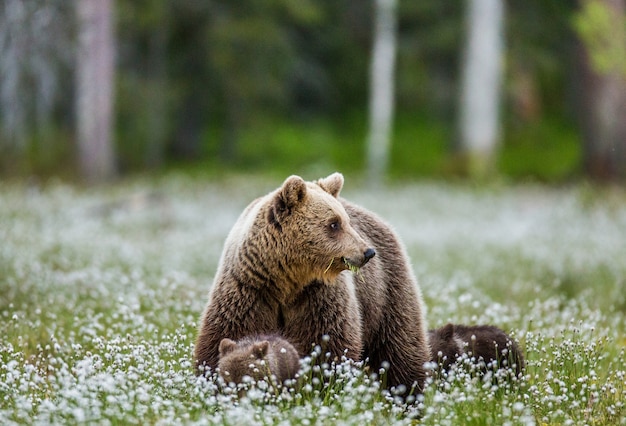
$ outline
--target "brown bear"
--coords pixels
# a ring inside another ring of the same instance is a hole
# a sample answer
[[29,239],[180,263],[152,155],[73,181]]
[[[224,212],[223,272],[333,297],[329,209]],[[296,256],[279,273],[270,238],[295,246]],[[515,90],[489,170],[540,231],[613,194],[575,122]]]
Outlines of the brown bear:
[[256,381],[268,379],[273,382],[282,384],[286,380],[295,378],[299,368],[299,355],[293,345],[278,335],[273,334],[248,337],[235,341],[228,338],[222,339],[219,346],[219,360],[218,365],[219,373],[226,382],[238,384],[243,382],[244,376],[248,376]]
[[277,189],[255,200],[244,210],[227,237],[207,304],[200,321],[194,356],[198,374],[218,366],[219,344],[223,338],[239,339],[247,335],[279,333],[294,345],[300,356],[309,356],[314,345],[319,345],[336,360],[344,356],[353,360],[367,359],[374,371],[388,364],[386,373],[388,386],[405,385],[397,389],[408,391],[415,383],[420,390],[425,379],[425,364],[430,358],[421,293],[411,270],[405,250],[390,227],[374,214],[339,197],[344,181],[340,172],[314,182],[305,182],[301,177],[291,176]]
[[431,361],[436,363],[445,370],[449,370],[450,366],[456,362],[457,357],[464,353],[463,349],[464,345],[462,341],[457,337],[454,336],[454,325],[449,323],[442,327],[437,329],[432,329],[428,331],[430,349],[431,351]]
[[512,339],[500,328],[490,325],[479,325],[471,326],[449,323],[440,328],[429,330],[429,340],[431,351],[431,361],[438,363],[444,370],[448,370],[454,362],[465,353],[478,361],[482,360],[485,365],[490,365],[494,369],[509,368],[514,369],[517,378],[524,367],[524,358],[516,342]]

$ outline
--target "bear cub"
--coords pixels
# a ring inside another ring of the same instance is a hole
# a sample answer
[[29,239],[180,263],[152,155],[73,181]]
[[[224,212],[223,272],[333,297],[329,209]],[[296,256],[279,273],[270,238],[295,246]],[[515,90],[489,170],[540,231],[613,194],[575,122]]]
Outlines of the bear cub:
[[277,334],[270,335],[260,335],[249,337],[245,337],[237,341],[227,338],[222,339],[219,346],[219,359],[218,363],[219,373],[226,382],[238,384],[244,382],[244,376],[248,376],[257,382],[264,379],[274,381],[281,384],[286,380],[295,378],[299,368],[299,356],[293,345]]
[[497,327],[489,325],[479,325],[471,326],[449,323],[440,328],[428,330],[431,352],[431,360],[447,371],[464,353],[478,361],[482,360],[486,366],[495,370],[508,368],[514,370],[517,378],[525,366],[523,356],[516,342],[512,339],[502,330]]

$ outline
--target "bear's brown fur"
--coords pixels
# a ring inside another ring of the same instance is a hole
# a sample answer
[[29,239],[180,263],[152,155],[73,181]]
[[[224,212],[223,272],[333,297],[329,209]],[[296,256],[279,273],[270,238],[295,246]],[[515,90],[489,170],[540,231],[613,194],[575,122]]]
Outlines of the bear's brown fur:
[[256,381],[268,379],[276,383],[282,383],[286,380],[294,378],[299,369],[299,356],[295,348],[287,341],[277,334],[248,337],[235,341],[228,338],[222,339],[219,346],[219,360],[218,365],[219,373],[227,383],[242,383],[243,377],[248,376]]
[[[319,344],[336,359],[344,355],[353,360],[367,359],[376,372],[385,361],[389,363],[387,379],[390,386],[403,384],[410,388],[415,382],[420,389],[425,378],[425,364],[430,358],[421,294],[411,270],[403,247],[388,225],[372,213],[338,197],[344,181],[342,174],[336,173],[315,182],[306,182],[298,176],[288,177],[280,188],[254,201],[245,209],[228,236],[205,310],[201,318],[195,350],[195,360],[198,373],[217,367],[219,356],[218,345],[223,338],[239,339],[247,335],[279,333],[294,344],[301,357],[310,354],[314,344]],[[360,268],[356,275],[346,270]]]
[[457,357],[463,353],[463,342],[454,337],[454,325],[449,323],[442,327],[437,329],[432,329],[428,331],[431,354],[431,361],[435,362],[445,370],[449,370],[450,366],[456,362]]
[[524,358],[516,342],[498,327],[490,325],[479,325],[471,326],[449,323],[440,328],[429,330],[429,340],[431,351],[431,360],[439,364],[447,371],[463,353],[473,357],[478,361],[482,360],[487,365],[491,365],[492,369],[509,368],[516,370],[514,374],[518,377],[524,367]]

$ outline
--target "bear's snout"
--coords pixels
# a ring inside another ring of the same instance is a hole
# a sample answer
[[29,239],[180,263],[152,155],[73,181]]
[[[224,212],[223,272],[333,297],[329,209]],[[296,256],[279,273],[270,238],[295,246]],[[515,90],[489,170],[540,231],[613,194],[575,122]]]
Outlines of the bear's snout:
[[366,264],[371,259],[376,255],[376,253],[375,249],[371,248],[368,248],[364,253],[363,255],[364,257],[362,266]]
[[351,269],[355,268],[357,269],[362,267],[366,264],[375,256],[376,252],[374,248],[368,248],[363,252],[362,257],[355,258],[351,258],[343,257],[341,258],[344,264],[346,269]]

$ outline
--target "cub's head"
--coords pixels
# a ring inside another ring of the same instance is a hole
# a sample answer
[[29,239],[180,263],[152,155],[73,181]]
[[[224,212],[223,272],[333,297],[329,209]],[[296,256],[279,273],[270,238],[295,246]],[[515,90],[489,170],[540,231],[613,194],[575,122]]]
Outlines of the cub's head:
[[226,382],[238,384],[243,382],[246,376],[258,381],[271,376],[269,365],[266,359],[269,349],[270,343],[267,341],[260,341],[244,345],[240,344],[228,338],[224,338],[220,343],[219,348],[219,354],[220,358],[218,363],[219,373]]
[[267,211],[267,219],[279,241],[279,249],[286,265],[299,281],[308,282],[314,280],[329,282],[341,272],[347,269],[355,270],[363,266],[375,255],[375,251],[351,225],[351,220],[343,206],[337,198],[343,186],[344,179],[340,173],[336,173],[315,182],[305,182],[300,176],[292,176],[286,179],[282,186],[272,194],[270,205]]
[[448,369],[451,365],[455,363],[457,356],[462,354],[462,343],[455,335],[454,325],[449,323],[438,329],[429,330],[429,341],[431,352],[431,360],[442,366],[444,369]]

